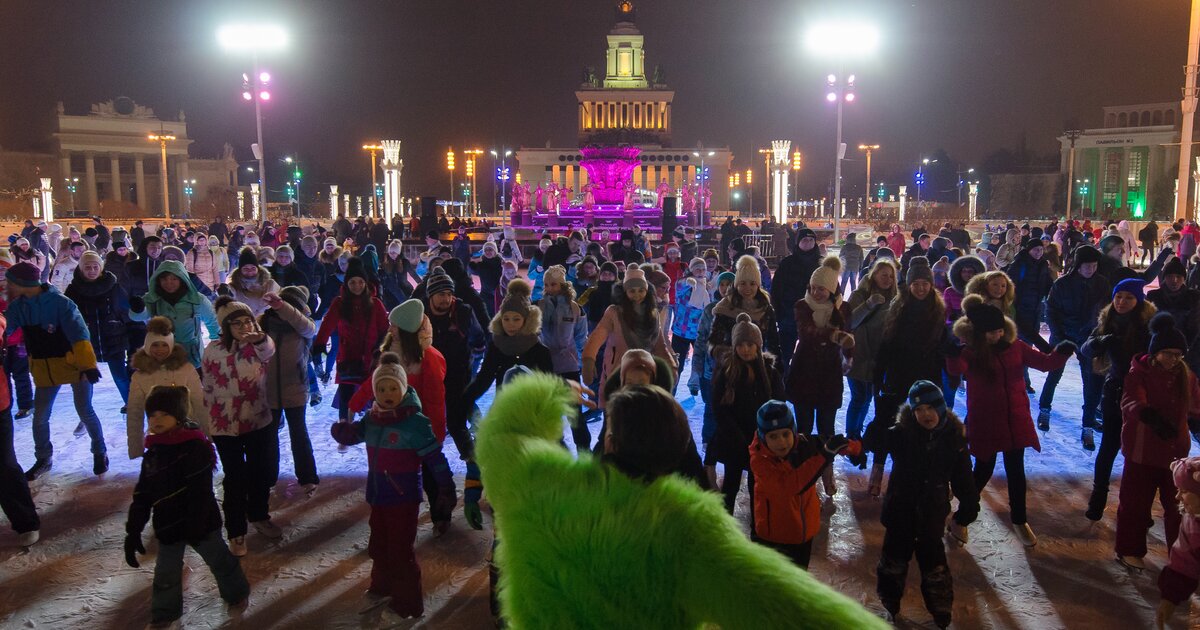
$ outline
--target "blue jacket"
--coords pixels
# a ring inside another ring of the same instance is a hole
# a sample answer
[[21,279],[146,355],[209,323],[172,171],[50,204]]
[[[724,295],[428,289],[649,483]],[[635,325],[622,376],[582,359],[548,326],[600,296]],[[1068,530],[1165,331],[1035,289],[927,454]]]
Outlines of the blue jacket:
[[695,288],[692,283],[686,282],[691,278],[681,278],[676,284],[676,299],[673,307],[674,313],[671,330],[672,335],[694,341],[698,338],[700,322],[704,312],[704,308],[691,305],[692,298]]
[[580,359],[582,350],[588,335],[587,319],[579,305],[563,295],[543,297],[540,303],[542,313],[541,342],[550,350],[555,373],[561,374],[580,371],[581,367]]
[[35,296],[18,298],[9,305],[6,312],[8,329],[22,328],[31,371],[36,385],[42,387],[70,384],[80,381],[82,372],[96,368],[97,362],[87,326],[76,305],[50,284],[41,284],[42,293]]

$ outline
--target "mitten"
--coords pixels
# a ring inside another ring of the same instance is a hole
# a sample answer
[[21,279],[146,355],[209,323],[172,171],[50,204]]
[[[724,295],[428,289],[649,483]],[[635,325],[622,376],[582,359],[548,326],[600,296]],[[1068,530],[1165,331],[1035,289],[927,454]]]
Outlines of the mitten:
[[126,563],[133,568],[139,568],[140,564],[137,558],[137,554],[146,554],[140,535],[132,534],[127,534],[124,541],[124,551]]
[[101,374],[99,370],[95,368],[85,370],[82,372],[89,382],[93,384],[97,383],[101,378]]
[[1077,351],[1077,346],[1072,341],[1064,340],[1055,345],[1053,349],[1057,354],[1069,356],[1073,355]]
[[145,310],[145,303],[142,297],[138,296],[130,296],[129,300],[130,308],[131,312],[140,313]]

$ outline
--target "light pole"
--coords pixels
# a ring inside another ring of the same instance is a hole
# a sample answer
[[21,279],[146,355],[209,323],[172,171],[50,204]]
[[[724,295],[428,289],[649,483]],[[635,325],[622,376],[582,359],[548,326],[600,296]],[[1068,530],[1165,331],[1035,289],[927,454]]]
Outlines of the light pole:
[[168,222],[170,219],[169,198],[166,145],[168,141],[174,141],[176,137],[170,134],[161,133],[157,134],[150,134],[147,138],[151,141],[157,141],[160,145],[161,156],[160,171],[161,189],[164,217]]
[[452,203],[455,197],[454,188],[454,172],[456,167],[455,160],[455,152],[451,147],[446,154],[446,163],[449,174],[449,182],[450,186],[449,199]]
[[708,187],[708,173],[705,166],[705,158],[715,156],[715,151],[705,151],[702,149],[697,151],[693,151],[693,156],[700,158],[700,167],[697,176],[699,184],[696,218],[696,227],[699,228],[704,225],[703,218],[704,212],[705,192]]
[[878,144],[869,145],[865,144],[858,145],[858,149],[865,152],[866,156],[866,190],[867,203],[870,204],[871,161],[872,152],[880,149],[880,145]]
[[467,157],[466,167],[466,175],[470,180],[471,199],[474,209],[473,215],[477,216],[479,213],[479,205],[476,185],[477,181],[476,176],[477,162],[477,157],[483,153],[482,149],[475,148],[475,149],[464,150],[464,153]]
[[1090,187],[1090,178],[1076,179],[1075,184],[1078,189],[1078,194],[1081,199],[1081,212],[1083,208],[1088,196]]
[[376,152],[384,150],[382,146],[378,144],[365,144],[361,148],[370,152],[371,180],[372,184],[371,188],[372,192],[370,207],[370,215],[373,220],[376,216],[378,194],[377,190],[378,188],[376,175],[378,166],[376,160]]
[[77,176],[72,178],[65,178],[66,186],[67,189],[70,194],[70,204],[72,216],[73,216],[76,209],[75,206],[75,197],[74,197],[79,179]]
[[296,210],[296,217],[300,216],[300,186],[302,175],[298,161],[289,156],[284,158],[284,162],[292,167],[292,183],[294,187],[294,198]]
[[753,169],[747,169],[745,175],[748,199],[748,210],[749,208],[748,218],[753,218],[753,192],[752,179]]
[[1188,184],[1190,177],[1194,116],[1197,104],[1197,72],[1200,61],[1200,0],[1192,0],[1189,25],[1188,59],[1185,68],[1185,83],[1182,94],[1181,107],[1182,120],[1175,215],[1176,220],[1188,220]]
[[1067,192],[1068,194],[1066,212],[1065,216],[1068,221],[1071,217],[1073,196],[1072,192],[1071,183],[1073,180],[1073,173],[1074,169],[1076,141],[1082,135],[1082,131],[1078,129],[1069,129],[1064,133],[1070,142],[1070,148],[1068,166],[1068,188]]
[[[503,222],[503,218],[506,205],[506,183],[509,178],[509,170],[506,164],[507,157],[512,156],[512,151],[502,147],[500,151],[494,149],[488,150],[493,159],[493,166],[496,159],[500,160],[501,166],[496,169],[496,181],[500,182],[500,214]],[[495,197],[493,194],[493,201]]]
[[800,199],[799,190],[799,173],[803,166],[802,155],[800,151],[796,149],[792,156],[792,169],[794,173],[795,187],[795,194],[798,204]]
[[[963,176],[965,175],[969,175],[975,172],[975,168],[969,168],[965,170],[958,170],[957,173],[958,205],[962,206],[962,190],[965,183]],[[1070,199],[1068,199],[1068,206],[1070,203]],[[1070,194],[1068,190],[1068,195]]]
[[922,190],[925,180],[923,169],[923,167],[932,163],[938,163],[937,159],[931,161],[929,158],[922,158],[919,163],[915,178],[915,182],[917,186],[917,206],[919,207],[921,203]]
[[[771,148],[759,148],[758,153],[764,156],[764,177],[767,183],[766,190],[766,205],[768,212],[771,205],[771,183],[770,162],[773,152]],[[750,219],[754,218],[753,209],[751,205],[749,216]]]
[[808,30],[806,37],[807,48],[813,53],[834,58],[839,72],[827,76],[827,101],[837,104],[837,119],[836,130],[833,221],[835,242],[840,239],[841,187],[841,164],[845,154],[845,146],[842,139],[843,104],[855,102],[854,75],[840,76],[844,69],[844,62],[847,58],[871,54],[878,46],[880,33],[873,25],[862,23],[841,22],[815,25]]
[[259,164],[259,202],[263,213],[267,208],[267,190],[261,104],[272,97],[267,88],[270,78],[269,72],[260,72],[258,65],[258,56],[260,52],[269,52],[281,50],[288,45],[288,34],[280,25],[266,24],[242,24],[226,25],[218,29],[217,38],[222,48],[232,52],[248,52],[252,55],[253,77],[243,73],[243,99],[254,102],[257,136],[257,144],[253,148]]

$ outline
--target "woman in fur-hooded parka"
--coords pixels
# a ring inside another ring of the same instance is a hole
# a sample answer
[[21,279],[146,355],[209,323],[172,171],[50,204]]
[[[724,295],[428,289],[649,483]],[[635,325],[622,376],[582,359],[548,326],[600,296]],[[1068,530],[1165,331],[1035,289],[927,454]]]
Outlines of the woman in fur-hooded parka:
[[712,623],[725,628],[783,628],[787,627],[880,629],[888,627],[880,618],[823,584],[779,554],[747,540],[741,525],[726,513],[719,497],[673,474],[647,482],[625,474],[597,457],[574,455],[560,446],[563,418],[576,403],[568,386],[554,374],[536,374],[518,378],[499,393],[479,431],[477,458],[488,481],[488,495],[495,509],[496,536],[504,542],[496,549],[501,607],[506,621],[515,628],[618,627],[699,628]]
[[130,366],[133,370],[127,407],[127,426],[128,452],[130,459],[141,457],[145,451],[144,443],[146,418],[144,411],[146,398],[154,387],[161,385],[187,387],[191,403],[191,418],[207,435],[211,432],[208,408],[204,403],[204,393],[199,373],[190,361],[188,351],[183,345],[174,342],[173,326],[167,317],[153,317],[147,324],[147,344],[163,337],[173,345],[172,353],[164,360],[155,359],[144,346],[135,352],[130,361]]
[[[975,361],[978,347],[973,323],[964,315],[954,324],[953,332],[966,345],[959,356],[946,358],[947,370],[953,376],[967,375],[967,435],[971,454],[977,457],[988,457],[1006,451],[1030,447],[1040,451],[1040,446],[1031,415],[1028,395],[1025,389],[1023,373],[1026,367],[1046,372],[1062,368],[1073,353],[1073,343],[1069,354],[1042,353],[1017,337],[1016,324],[1008,317],[1004,318],[1004,336],[998,344],[990,346],[992,356],[985,362]],[[977,296],[968,296],[963,302],[963,309],[966,313],[983,299]]]
[[[530,302],[532,287],[526,280],[518,278],[509,283],[505,300],[490,323],[491,338],[479,370],[463,394],[467,401],[474,402],[494,383],[501,380],[508,369],[516,365],[522,365],[539,372],[555,373],[553,359],[549,349],[540,342],[541,326],[541,310]],[[501,320],[507,313],[519,313],[524,319],[521,329],[515,334],[506,334]]]

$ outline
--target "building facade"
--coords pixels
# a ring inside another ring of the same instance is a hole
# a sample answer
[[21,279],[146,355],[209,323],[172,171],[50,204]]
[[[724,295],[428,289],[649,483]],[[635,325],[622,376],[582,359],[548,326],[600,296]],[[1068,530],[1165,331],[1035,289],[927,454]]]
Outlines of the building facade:
[[[1074,143],[1075,157],[1072,207],[1089,209],[1102,216],[1142,218],[1149,211],[1170,215],[1174,203],[1180,140],[1180,102],[1173,102],[1103,107],[1103,127],[1082,130]],[[1061,173],[1065,176],[1070,168],[1071,137],[1064,135],[1058,138],[1061,148]],[[1190,185],[1183,188],[1186,195]]]

